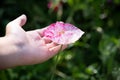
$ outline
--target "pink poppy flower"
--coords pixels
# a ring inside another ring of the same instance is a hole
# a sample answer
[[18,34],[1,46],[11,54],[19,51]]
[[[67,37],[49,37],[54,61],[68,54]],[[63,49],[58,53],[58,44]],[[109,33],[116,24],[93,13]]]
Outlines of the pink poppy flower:
[[48,38],[49,39],[58,44],[69,44],[73,43],[79,39],[84,33],[83,31],[71,24],[62,22],[58,22],[54,23],[50,25],[45,29],[44,33],[44,37]]

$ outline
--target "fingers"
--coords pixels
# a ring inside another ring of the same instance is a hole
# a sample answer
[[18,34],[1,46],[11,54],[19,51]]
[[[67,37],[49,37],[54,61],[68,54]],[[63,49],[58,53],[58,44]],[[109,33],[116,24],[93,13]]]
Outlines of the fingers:
[[67,49],[67,45],[59,45],[49,48],[49,50],[51,53],[50,52],[51,56],[50,54],[51,57],[55,55],[60,51],[64,50],[66,47]]
[[57,45],[59,46],[52,47],[49,49],[50,53],[50,57],[54,56],[55,55],[60,51],[61,45]]
[[44,27],[46,28],[38,29],[36,30],[38,34],[42,37],[44,36],[44,30],[48,27]]
[[52,42],[53,41],[45,37],[43,37],[43,38],[45,42],[45,44],[48,44]]
[[63,51],[65,49],[69,46],[67,45],[63,45],[62,48]]
[[49,48],[47,49],[49,49],[58,45],[59,44],[55,44],[54,42],[52,42],[45,45]]

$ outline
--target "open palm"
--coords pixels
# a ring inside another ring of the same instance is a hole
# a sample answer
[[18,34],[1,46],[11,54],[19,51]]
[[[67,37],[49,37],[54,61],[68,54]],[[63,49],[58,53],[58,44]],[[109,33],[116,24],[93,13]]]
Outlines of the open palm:
[[[15,55],[19,55],[20,56],[15,59],[19,66],[20,65],[27,65],[39,63],[43,62],[49,59],[55,55],[57,53],[58,53],[59,50],[61,45],[58,45],[49,40],[44,38],[43,33],[43,32],[45,28],[41,29],[34,30],[25,32],[22,28],[21,26],[23,26],[26,22],[26,17],[27,16],[23,15],[14,20],[9,23],[8,24],[6,28],[6,36],[10,37],[14,43],[18,46],[18,53],[15,53]],[[63,46],[63,48],[64,50],[66,46]]]

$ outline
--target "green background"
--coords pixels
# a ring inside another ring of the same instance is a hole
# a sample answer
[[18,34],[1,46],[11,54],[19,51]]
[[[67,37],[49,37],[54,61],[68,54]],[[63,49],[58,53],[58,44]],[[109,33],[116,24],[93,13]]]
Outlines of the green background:
[[[42,28],[48,25],[57,21],[61,21],[68,22],[75,25],[76,26],[84,31],[85,31],[85,33],[80,40],[75,43],[71,45],[65,50],[61,53],[60,58],[61,58],[59,64],[58,62],[57,68],[55,72],[55,79],[53,80],[120,80],[120,0],[60,0],[50,0],[38,0],[1,0],[0,3],[0,36],[4,36],[5,34],[5,27],[7,23],[14,19],[22,14],[26,14],[28,19],[26,25],[23,27],[26,31],[31,30]],[[0,80],[50,80],[52,69],[55,61],[54,57],[46,62],[45,63],[27,66],[16,67],[11,69],[1,70],[0,73]],[[50,4],[51,2],[52,7],[48,8],[48,4]],[[6,49],[7,51],[7,46]]]

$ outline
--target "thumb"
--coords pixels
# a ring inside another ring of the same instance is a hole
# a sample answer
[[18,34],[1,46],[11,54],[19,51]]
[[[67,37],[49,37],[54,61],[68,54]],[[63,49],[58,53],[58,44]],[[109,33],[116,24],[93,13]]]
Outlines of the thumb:
[[22,26],[26,23],[27,17],[26,19],[26,15],[22,14],[24,15],[22,15],[14,20],[10,22],[9,22],[7,26],[15,25]]
[[6,34],[10,33],[11,32],[16,32],[16,30],[18,30],[23,29],[21,27],[25,24],[27,19],[25,15],[21,15],[21,16],[12,21],[7,24],[6,29]]
[[22,15],[14,20],[13,19],[13,23],[18,24],[16,25],[22,26],[26,23],[27,17],[26,19],[26,15],[22,14],[24,15]]

